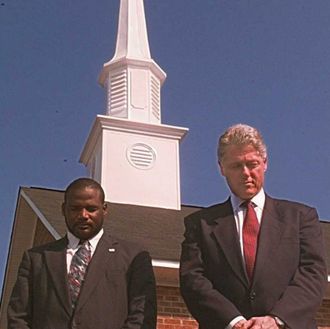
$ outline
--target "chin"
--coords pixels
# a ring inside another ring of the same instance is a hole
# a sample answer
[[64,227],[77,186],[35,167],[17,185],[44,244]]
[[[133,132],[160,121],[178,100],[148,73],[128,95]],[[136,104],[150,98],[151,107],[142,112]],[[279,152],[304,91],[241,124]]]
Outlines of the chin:
[[240,197],[244,200],[248,200],[252,198],[256,195],[256,192],[244,192],[243,194],[242,192],[242,197]]
[[89,239],[91,237],[91,233],[89,232],[78,232],[74,235],[80,239],[85,240]]

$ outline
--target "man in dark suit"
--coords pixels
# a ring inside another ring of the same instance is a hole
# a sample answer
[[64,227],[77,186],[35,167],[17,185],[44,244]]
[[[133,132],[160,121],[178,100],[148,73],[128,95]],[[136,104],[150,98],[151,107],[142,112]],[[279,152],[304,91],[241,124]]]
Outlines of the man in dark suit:
[[218,158],[221,172],[226,180],[232,194],[226,202],[209,207],[191,215],[185,219],[185,238],[182,244],[180,267],[181,292],[190,312],[198,320],[201,329],[276,329],[280,328],[297,329],[316,329],[316,324],[313,318],[322,300],[326,282],[326,270],[322,235],[316,210],[303,204],[270,198],[263,190],[265,172],[267,168],[267,151],[261,135],[255,128],[239,124],[229,128],[219,139]]
[[149,253],[139,246],[108,235],[103,230],[104,217],[107,211],[107,205],[104,201],[104,193],[102,187],[94,180],[87,178],[81,178],[71,183],[66,190],[62,210],[68,230],[67,235],[61,239],[43,246],[33,248],[25,252],[18,273],[17,281],[12,293],[8,309],[8,329],[65,329],[69,328],[86,329],[156,329],[156,304],[155,281]]

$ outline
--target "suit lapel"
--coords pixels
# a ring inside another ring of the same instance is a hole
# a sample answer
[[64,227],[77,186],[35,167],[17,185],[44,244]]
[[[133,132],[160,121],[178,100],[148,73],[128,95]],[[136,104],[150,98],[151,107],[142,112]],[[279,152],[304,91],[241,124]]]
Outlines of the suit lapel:
[[252,281],[262,280],[263,274],[263,269],[267,268],[267,262],[271,259],[279,245],[285,224],[282,220],[281,216],[277,210],[276,205],[276,200],[266,196],[266,199],[262,217],[258,243],[258,248],[255,269],[254,280]]
[[104,274],[106,270],[111,270],[111,266],[115,263],[112,261],[118,251],[116,250],[116,246],[119,245],[117,241],[109,237],[104,233],[98,244],[94,254],[90,263],[85,277],[85,281],[80,294],[76,308],[76,311],[83,306]]
[[69,315],[72,313],[69,294],[68,290],[67,279],[66,253],[67,240],[68,239],[64,238],[56,242],[56,244],[52,246],[52,248],[45,251],[45,261],[49,271],[49,275],[53,282],[55,291],[63,307]]
[[244,285],[248,286],[248,280],[243,266],[243,262],[239,240],[235,220],[231,203],[229,199],[222,205],[218,212],[220,215],[215,221],[216,225],[213,231],[215,237],[224,253],[227,260],[231,267],[234,272]]
[[[228,262],[239,279],[248,287],[250,286],[245,270],[235,221],[233,212],[230,201],[228,199],[224,204],[220,205],[221,208],[217,210],[218,215],[214,222],[218,225],[215,225],[213,231],[214,235],[225,255]],[[263,269],[267,268],[267,263],[272,257],[277,248],[278,248],[285,225],[279,212],[276,205],[276,201],[268,196],[267,195],[262,217],[262,222],[259,235],[257,256],[256,260],[254,277],[252,283],[263,278]]]

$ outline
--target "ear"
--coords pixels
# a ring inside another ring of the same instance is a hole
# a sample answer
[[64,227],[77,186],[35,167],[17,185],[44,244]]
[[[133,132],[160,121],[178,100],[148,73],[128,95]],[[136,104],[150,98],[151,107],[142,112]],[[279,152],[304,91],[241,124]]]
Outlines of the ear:
[[107,203],[104,203],[103,206],[103,211],[104,215],[107,214],[108,210],[108,206]]
[[225,171],[224,166],[220,163],[222,162],[218,161],[219,169],[220,167],[220,172],[222,176],[225,176]]
[[264,172],[266,172],[268,167],[268,161],[267,157],[264,161]]

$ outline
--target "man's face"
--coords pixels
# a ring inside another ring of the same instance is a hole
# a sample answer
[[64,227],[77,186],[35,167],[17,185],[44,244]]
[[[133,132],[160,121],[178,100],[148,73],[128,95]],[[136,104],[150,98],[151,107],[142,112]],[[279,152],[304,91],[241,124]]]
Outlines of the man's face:
[[107,205],[102,202],[100,191],[93,188],[88,187],[86,188],[76,188],[69,192],[67,199],[62,205],[62,214],[64,215],[68,229],[73,235],[82,240],[87,240],[95,236],[101,229],[103,225],[104,217],[106,214]]
[[243,200],[247,200],[250,199],[258,193],[263,186],[264,182],[264,174],[267,168],[267,160],[263,159],[252,145],[245,145],[241,146],[233,145],[226,146],[224,157],[220,164],[221,173],[226,179],[228,185],[233,194]]

